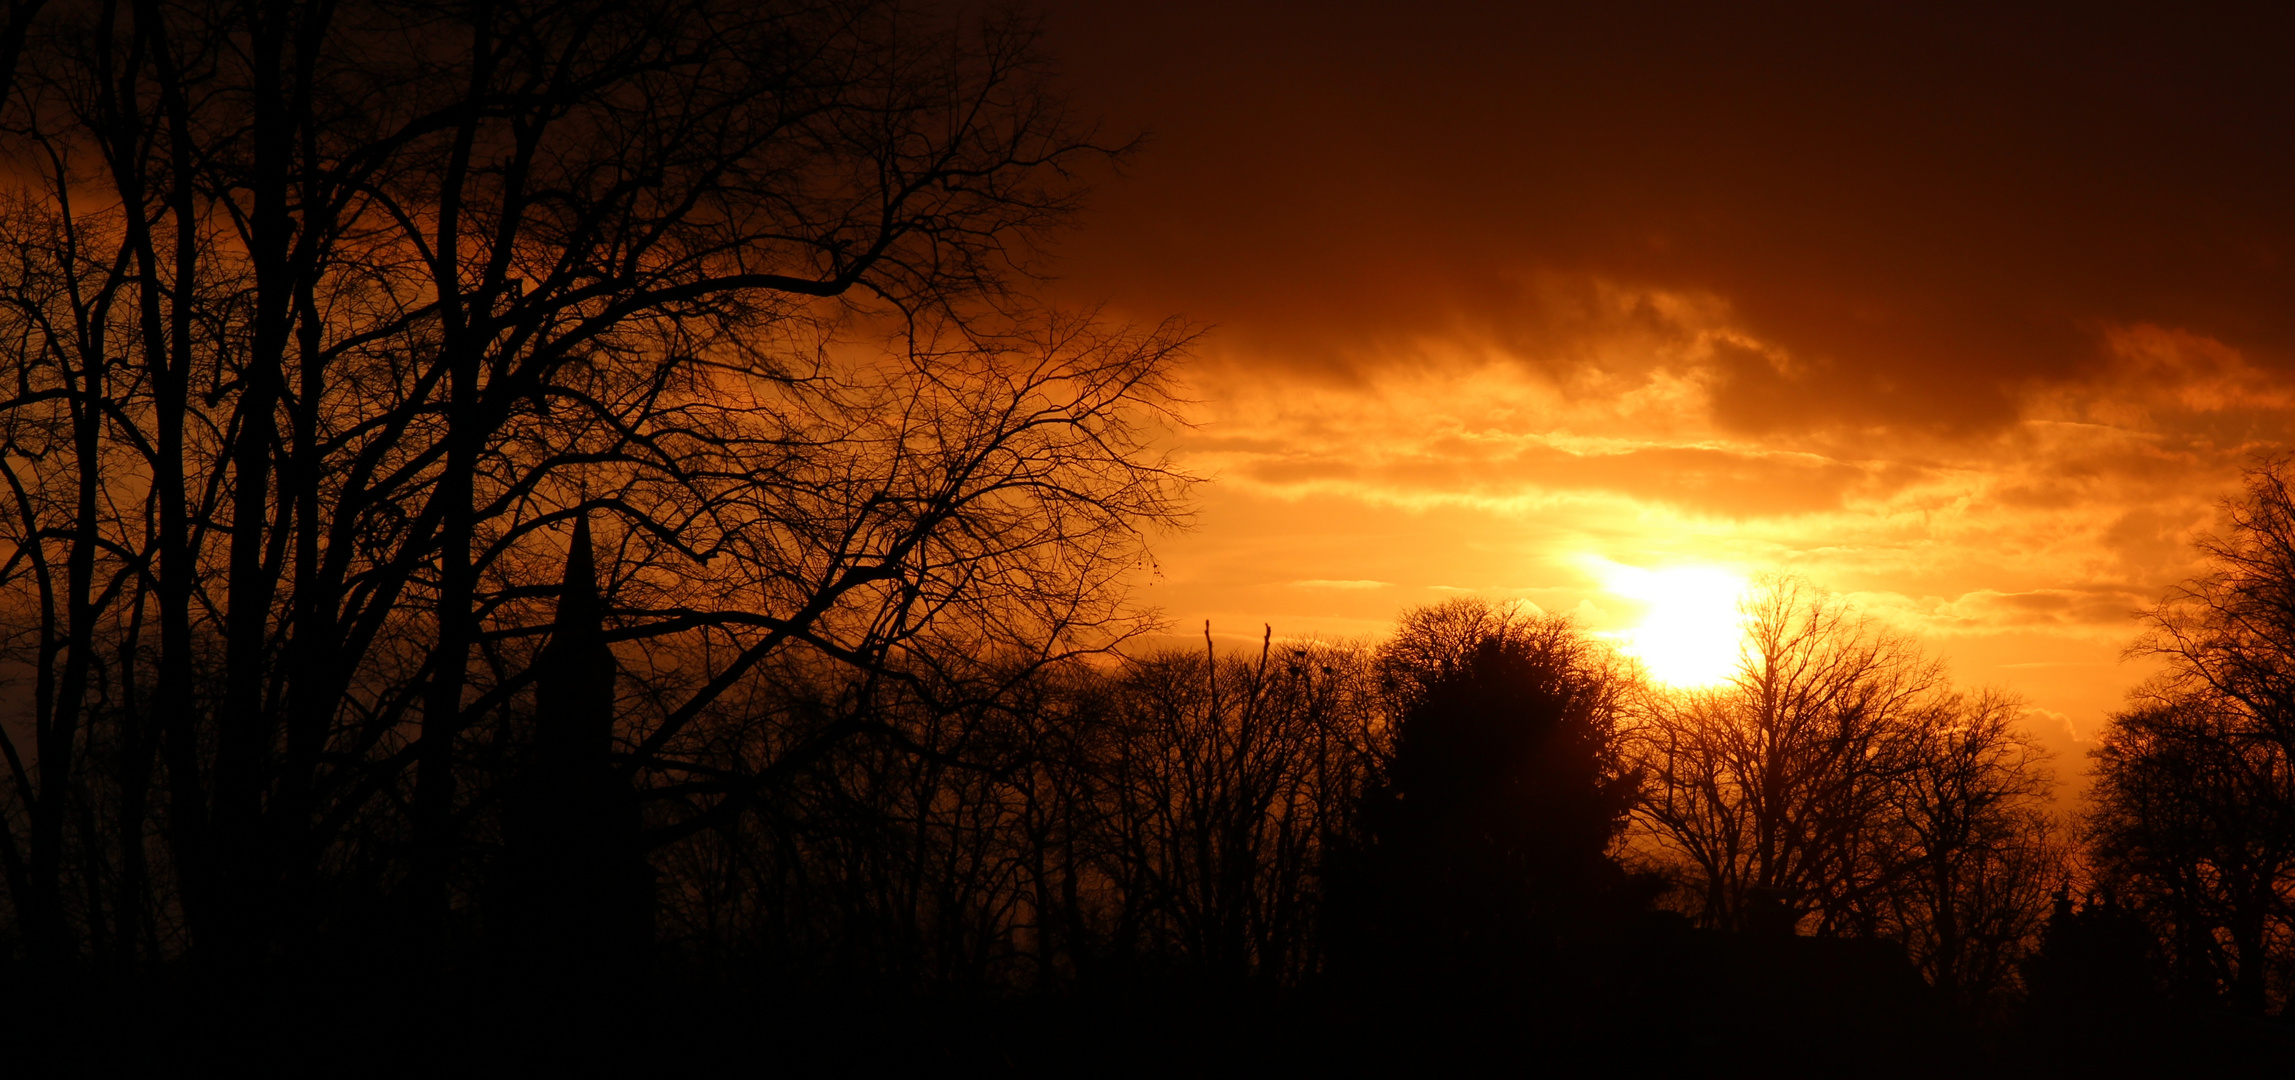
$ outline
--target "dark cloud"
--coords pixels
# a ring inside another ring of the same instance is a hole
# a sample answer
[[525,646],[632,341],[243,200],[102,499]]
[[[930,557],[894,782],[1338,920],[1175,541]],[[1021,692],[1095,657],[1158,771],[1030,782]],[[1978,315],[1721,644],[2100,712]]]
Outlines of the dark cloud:
[[1271,488],[1302,489],[1329,482],[1356,487],[1365,493],[1403,499],[1452,498],[1503,500],[1549,492],[1608,493],[1674,507],[1687,513],[1734,518],[1787,515],[1838,509],[1851,491],[1872,493],[1895,485],[1856,467],[1808,455],[1746,452],[1692,447],[1649,447],[1613,453],[1583,454],[1537,444],[1481,452],[1455,445],[1368,462],[1350,457],[1293,454],[1251,462],[1241,477]]
[[1544,274],[1717,296],[1747,344],[1716,356],[1719,419],[1747,433],[1859,424],[1977,432],[2011,419],[2032,384],[2088,379],[2109,363],[2108,333],[2139,322],[2221,342],[2278,378],[2295,348],[2295,68],[2286,18],[2268,6],[1922,5],[1601,4],[1071,3],[1049,5],[1051,39],[1085,108],[1155,135],[1130,177],[1106,185],[1086,231],[1069,246],[1069,289],[1151,315],[1173,311],[1218,324],[1213,348],[1258,362],[1335,375],[1389,360],[1426,336],[1469,332],[1534,357],[1571,355],[1571,327],[1532,286]]
[[1932,631],[1988,633],[2038,629],[2100,628],[2113,636],[2126,636],[2135,612],[2150,606],[2145,595],[2108,588],[2048,589],[2009,593],[1987,590],[1965,594],[1924,613]]

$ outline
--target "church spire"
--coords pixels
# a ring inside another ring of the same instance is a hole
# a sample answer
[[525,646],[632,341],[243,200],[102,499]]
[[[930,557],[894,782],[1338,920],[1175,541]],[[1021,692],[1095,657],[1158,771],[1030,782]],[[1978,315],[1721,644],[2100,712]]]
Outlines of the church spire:
[[614,762],[616,661],[604,633],[607,608],[600,588],[587,516],[577,518],[567,554],[549,640],[534,660],[535,705],[530,750],[505,800],[504,847],[494,906],[494,933],[508,960],[570,977],[569,963],[607,974],[642,961],[651,926],[652,876],[639,843],[639,813],[634,790]]
[[604,605],[598,587],[590,526],[586,512],[577,517],[563,571],[549,648],[552,652],[589,645],[603,634]]

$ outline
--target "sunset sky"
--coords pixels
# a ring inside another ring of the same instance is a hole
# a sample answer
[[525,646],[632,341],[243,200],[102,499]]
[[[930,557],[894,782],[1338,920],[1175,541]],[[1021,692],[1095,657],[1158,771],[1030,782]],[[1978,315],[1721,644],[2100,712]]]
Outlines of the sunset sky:
[[1690,604],[1736,575],[1798,572],[1925,640],[1964,683],[2006,685],[2030,697],[2037,731],[2069,756],[2145,669],[2119,660],[2137,609],[2194,569],[2188,544],[2255,454],[2282,446],[2295,412],[2295,75],[2283,26],[2184,3],[2149,14],[2048,6],[1909,4],[1893,15],[1850,5],[1075,3],[1051,3],[1046,29],[1082,110],[1151,139],[1124,177],[1102,184],[1082,230],[1062,248],[1060,295],[1139,320],[1178,314],[1210,328],[1187,375],[1198,426],[1175,437],[1184,464],[1208,477],[1195,530],[1158,544],[1159,574],[1142,594],[1178,624],[1234,634],[1376,634],[1404,607],[1466,593],[1523,598],[1623,634],[1661,602]]

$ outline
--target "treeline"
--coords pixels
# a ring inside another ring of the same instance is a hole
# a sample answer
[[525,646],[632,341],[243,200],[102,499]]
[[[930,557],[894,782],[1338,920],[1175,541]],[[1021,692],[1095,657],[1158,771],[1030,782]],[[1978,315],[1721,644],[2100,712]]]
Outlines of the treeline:
[[1773,580],[1750,601],[1744,664],[1722,687],[1673,692],[1564,620],[1466,600],[1406,614],[1389,639],[1142,654],[1124,590],[1155,532],[1185,519],[1187,478],[1156,451],[1186,327],[1117,327],[1033,302],[1044,246],[1080,205],[1087,174],[1129,152],[1067,112],[1026,20],[888,2],[17,0],[0,37],[0,184],[0,889],[0,1016],[145,1020],[265,991],[297,1009],[365,993],[341,1013],[435,1038],[512,993],[611,1001],[684,986],[979,1002],[1214,999],[1373,1004],[1398,1045],[1430,1009],[1573,1025],[1795,991],[1890,1015],[1910,985],[1957,1017],[1988,1017],[2017,999],[2091,1019],[2160,1002],[2267,1014],[2285,1000],[2295,527],[2276,470],[2264,471],[2203,578],[2152,616],[2171,674],[2113,723],[2092,812],[2067,830],[2012,698],[1952,688],[1933,661],[1807,584]]
[[[741,824],[675,848],[663,909],[663,939],[830,972],[866,972],[924,985],[1059,989],[1151,971],[1291,987],[1311,983],[1384,950],[1388,966],[1448,948],[1506,956],[1486,940],[1441,942],[1485,919],[1484,934],[1566,934],[1593,897],[1607,910],[1658,912],[1713,931],[1893,940],[1932,984],[1975,1005],[2010,993],[2072,868],[2051,804],[2053,776],[2006,695],[1955,691],[1935,663],[1808,584],[1779,578],[1754,597],[1745,666],[1723,687],[1684,691],[1649,685],[1628,661],[1564,619],[1468,599],[1407,613],[1393,638],[1377,643],[1266,641],[1257,652],[1180,651],[1041,670],[1004,703],[949,713],[918,700],[880,701],[882,725],[775,788]],[[826,713],[835,692],[819,689],[783,714]]]
[[[1185,329],[1114,327],[1031,302],[1042,246],[1078,206],[1088,174],[1125,153],[1066,111],[1026,20],[870,2],[307,3],[296,0],[29,0],[9,5],[0,204],[0,677],[5,683],[5,951],[36,966],[260,973],[353,949],[432,970],[540,933],[485,928],[481,908],[536,928],[580,921],[571,882],[627,881],[681,839],[738,827],[762,796],[885,721],[877,688],[908,679],[947,717],[990,705],[1032,669],[1105,647],[1140,626],[1118,589],[1150,534],[1183,514],[1186,480],[1151,448]],[[780,686],[829,686],[815,709]]]
[[[1345,834],[1386,741],[1372,654],[1356,646],[1269,646],[1253,657],[1181,652],[1147,657],[1110,668],[1079,662],[1037,671],[1006,700],[948,712],[921,696],[887,693],[874,706],[870,729],[759,795],[753,814],[666,851],[660,929],[665,947],[699,957],[735,957],[814,977],[884,981],[906,988],[1048,990],[1179,973],[1217,981],[1297,984],[1320,969],[1319,897],[1329,843]],[[822,686],[783,715],[828,714],[839,691]]]
[[[1930,1038],[1927,1061],[2230,1064],[2285,1059],[2294,1042],[2280,1026],[2289,953],[2283,750],[2235,704],[2202,695],[2180,665],[2110,721],[2086,805],[2058,805],[2056,775],[2011,694],[1954,687],[1935,660],[1806,581],[1772,577],[1748,596],[1741,666],[1719,687],[1653,686],[1631,662],[1565,619],[1470,599],[1412,611],[1378,643],[1264,641],[1256,651],[1185,650],[1037,668],[994,708],[934,710],[928,690],[884,704],[883,725],[760,798],[753,817],[672,852],[661,922],[665,946],[823,985],[854,979],[907,992],[1097,1000],[1113,995],[1304,994],[1329,1016],[1371,1000],[1395,1010],[1489,1008],[1583,1033],[1665,1004],[1815,1046],[1830,1038]],[[2289,505],[2266,469],[2214,554],[2250,541],[2255,508]],[[827,711],[825,686],[789,712]]]

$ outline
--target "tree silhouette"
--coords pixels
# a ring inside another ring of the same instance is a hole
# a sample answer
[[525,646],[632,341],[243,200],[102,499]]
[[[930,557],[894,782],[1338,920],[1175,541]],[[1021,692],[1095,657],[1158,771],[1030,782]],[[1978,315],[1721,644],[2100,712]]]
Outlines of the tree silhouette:
[[2169,590],[2159,603],[2142,615],[2147,631],[2131,648],[2133,653],[2163,657],[2168,663],[2160,689],[2172,693],[2209,695],[2242,712],[2257,734],[2275,740],[2289,756],[2295,756],[2295,539],[2295,490],[2290,489],[2290,459],[2271,457],[2245,472],[2245,491],[2222,505],[2223,529],[2200,537],[2194,545],[2206,562],[2205,571]]
[[[1494,622],[1465,649],[1416,672],[1394,731],[1391,758],[1363,800],[1357,849],[1342,855],[1340,939],[1333,947],[1363,976],[1420,986],[1487,987],[1521,979],[1531,970],[1553,962],[1562,939],[1626,897],[1627,876],[1610,852],[1637,792],[1639,777],[1620,766],[1616,727],[1627,680],[1618,663],[1563,618],[1538,617]],[[1388,655],[1406,655],[1421,642],[1406,642]]]
[[1794,578],[1766,581],[1747,599],[1747,637],[1739,670],[1723,687],[1650,695],[1634,728],[1635,753],[1654,781],[1637,813],[1663,844],[1694,868],[1702,922],[1716,928],[1751,929],[1772,912],[1789,931],[1813,913],[1829,933],[1852,929],[1867,899],[1895,869],[1886,864],[1893,786],[1909,766],[1924,723],[1944,699],[1943,670],[1904,639],[1873,626],[1838,599]]
[[1087,164],[1114,157],[1053,93],[1025,20],[942,16],[887,3],[755,4],[725,0],[444,4],[93,0],[8,8],[31,21],[0,125],[12,161],[0,223],[0,329],[12,343],[0,430],[8,509],[0,530],[0,649],[38,688],[0,731],[8,772],[0,850],[13,929],[43,963],[198,961],[247,973],[318,956],[392,911],[408,965],[447,967],[494,882],[492,824],[518,860],[551,846],[498,780],[547,787],[553,766],[503,767],[564,678],[545,657],[570,528],[590,520],[611,615],[601,633],[624,662],[611,707],[613,768],[643,803],[648,857],[756,810],[760,794],[880,721],[869,699],[759,757],[724,752],[777,701],[768,676],[810,664],[929,689],[942,712],[997,693],[1015,670],[1106,647],[1142,625],[1119,588],[1148,530],[1180,513],[1184,481],[1147,442],[1184,328],[1126,330],[1046,311],[1027,296],[1039,240],[1071,218]]
[[2145,703],[2113,716],[2094,758],[2094,781],[2086,823],[2092,867],[2134,917],[2148,917],[2161,942],[2176,994],[2189,1003],[2224,1002],[2239,1010],[2261,1015],[2277,995],[2272,984],[2291,930],[2287,904],[2295,874],[2295,824],[2287,814],[2292,801],[2288,763],[2276,738],[2257,731],[2239,709],[2214,696],[2184,695]]
[[[644,1012],[647,991],[720,1022],[741,1059],[758,1018],[797,1024],[842,1067],[870,1053],[1052,1055],[1075,1016],[1117,1032],[1207,1001],[1275,1003],[1263,1013],[1187,1023],[1263,1039],[1285,1008],[1335,989],[1382,1007],[1413,991],[1512,1015],[1679,946],[1681,983],[1795,954],[1797,926],[1906,943],[1939,988],[1988,995],[2031,938],[2054,850],[2036,801],[2046,779],[2005,695],[1952,693],[1935,665],[1817,592],[1784,582],[1757,600],[1748,668],[1723,691],[1663,696],[1567,620],[1467,600],[1409,612],[1386,645],[1263,641],[1257,656],[1117,651],[1154,621],[1123,598],[1150,533],[1183,517],[1188,479],[1156,448],[1187,327],[1119,328],[1038,305],[1039,244],[1080,206],[1083,166],[1123,157],[1068,113],[1025,20],[876,1],[10,0],[0,32],[0,342],[0,671],[19,692],[0,703],[0,966],[0,1023],[63,1021],[87,1047],[150,1018],[187,1042],[209,1020],[324,1021],[313,1046],[439,1039],[496,1009],[501,985],[594,999],[563,1033],[627,1007],[633,1046],[690,1018]],[[2090,854],[2125,906],[2108,919],[2060,911],[2029,976],[2045,996],[2083,979],[2082,926],[2148,927],[2192,996],[2264,1013],[2285,1000],[2295,516],[2277,464],[2256,474],[2207,575],[2153,614],[2167,689],[2116,721],[2100,766]],[[1709,928],[1633,939],[1646,888],[1617,858],[1630,807],[1686,860]],[[1889,966],[1841,964],[1823,994]],[[1571,1015],[1654,998],[1588,994]],[[1808,948],[1794,975],[1858,953]]]
[[2095,781],[2086,822],[2092,862],[2121,901],[2152,924],[2177,997],[2188,1003],[2221,1003],[2254,1016],[2282,1007],[2290,996],[2284,973],[2295,946],[2295,672],[2295,492],[2289,489],[2289,460],[2275,456],[2246,471],[2244,491],[2223,503],[2221,528],[2195,542],[2206,566],[2142,615],[2147,630],[2129,651],[2164,659],[2164,671],[2129,695],[2128,708],[2110,718],[2102,746],[2093,752]]
[[1739,669],[1726,686],[1685,691],[1653,688],[1639,699],[1628,742],[1652,781],[1636,815],[1651,849],[1677,862],[1705,927],[1778,936],[1801,934],[1894,942],[1942,995],[1974,1014],[2014,981],[2015,963],[2033,944],[2064,858],[2049,805],[2053,780],[2046,756],[2023,730],[2023,702],[1999,690],[1957,691],[1910,641],[1873,625],[1838,598],[1794,578],[1761,581],[1744,603],[1748,630]]
[[2152,931],[2141,918],[2106,892],[2076,904],[2066,888],[2057,892],[2037,950],[2021,964],[2030,993],[2029,1006],[2040,1023],[2088,1035],[2145,1022],[2158,1006],[2160,997]]

